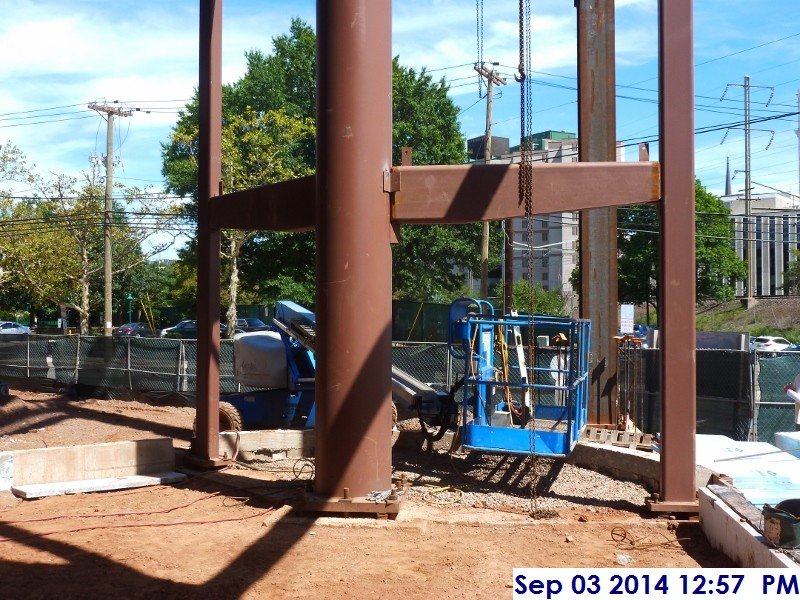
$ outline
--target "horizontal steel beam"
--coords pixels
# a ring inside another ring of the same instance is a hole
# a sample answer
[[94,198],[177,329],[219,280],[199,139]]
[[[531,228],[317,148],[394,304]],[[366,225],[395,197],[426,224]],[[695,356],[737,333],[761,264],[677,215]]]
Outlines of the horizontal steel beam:
[[[519,165],[515,164],[420,166],[395,166],[385,178],[385,190],[392,193],[391,220],[393,224],[409,224],[464,223],[520,217],[524,216],[524,206],[519,203],[518,184]],[[533,208],[535,214],[539,214],[656,202],[660,199],[660,172],[658,162],[599,163],[562,163],[533,165]],[[223,229],[294,231],[314,229],[315,176],[302,178],[223,195],[211,199],[210,208],[212,227]]]
[[226,194],[212,198],[210,202],[210,215],[212,227],[222,229],[289,231],[302,231],[315,229],[315,215],[316,177],[313,175]]
[[[518,183],[519,165],[514,164],[393,167],[392,172],[399,175],[398,190],[394,194],[391,217],[393,222],[404,224],[465,223],[487,220],[497,220],[524,216],[524,206],[519,203]],[[533,165],[533,210],[536,215],[600,207],[630,205],[658,201],[660,197],[659,163],[555,163]]]

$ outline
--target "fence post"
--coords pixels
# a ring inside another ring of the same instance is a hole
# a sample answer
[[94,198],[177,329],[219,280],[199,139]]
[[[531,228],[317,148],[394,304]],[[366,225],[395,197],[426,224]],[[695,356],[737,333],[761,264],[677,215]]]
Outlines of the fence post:
[[758,358],[758,353],[754,348],[751,352],[751,365],[752,378],[751,385],[752,389],[751,393],[752,401],[752,421],[750,439],[753,441],[758,441],[758,421],[760,405],[760,398],[761,394],[758,379],[760,372],[760,364]]
[[185,355],[185,346],[182,338],[179,342],[178,374],[178,386],[179,391],[188,391],[188,382],[187,367]]
[[446,351],[446,388],[448,392],[452,389],[452,356],[451,356],[449,344],[445,345]]
[[29,333],[26,337],[26,378],[30,379],[30,340],[31,336]]
[[129,390],[133,391],[132,390],[131,362],[131,339],[129,336],[127,339],[127,370],[129,386]]
[[[77,337],[75,362],[73,383],[77,385],[78,384],[80,363],[80,349],[82,336],[79,334]],[[61,337],[66,337],[65,335]]]

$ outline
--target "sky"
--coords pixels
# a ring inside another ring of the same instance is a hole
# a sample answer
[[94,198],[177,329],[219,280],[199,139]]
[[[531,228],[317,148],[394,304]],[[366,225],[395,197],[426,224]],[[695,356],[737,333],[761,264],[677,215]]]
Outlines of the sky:
[[[90,168],[90,157],[105,153],[106,122],[87,106],[92,102],[114,104],[135,110],[130,117],[115,119],[115,180],[131,187],[162,189],[161,144],[167,140],[180,108],[187,102],[197,84],[198,0],[142,1],[123,3],[92,0],[1,0],[0,47],[5,49],[0,71],[0,143],[18,146],[43,177],[66,174],[78,177]],[[798,165],[798,90],[800,86],[800,20],[794,17],[796,0],[729,1],[695,0],[695,127],[713,130],[695,135],[696,176],[715,194],[724,192],[726,159],[730,159],[734,193],[744,187],[744,131],[740,128],[744,113],[742,79],[751,76],[751,118],[769,118],[754,125],[751,142],[753,193],[778,189],[800,196]],[[479,55],[475,0],[395,0],[393,10],[393,51],[403,63],[449,81],[451,98],[460,108],[461,132],[468,138],[484,135],[486,101],[480,97],[474,65]],[[635,161],[637,142],[657,140],[657,0],[616,0],[617,139],[631,145],[627,157]],[[533,131],[554,130],[577,132],[576,71],[576,15],[572,0],[537,0],[533,5]],[[244,52],[252,48],[270,52],[272,37],[288,32],[291,17],[299,17],[314,26],[315,8],[313,1],[227,0],[223,5],[223,81],[234,82],[245,72]],[[517,1],[485,1],[482,32],[483,60],[495,62],[508,83],[496,90],[493,118],[493,135],[509,137],[513,145],[519,141],[519,88],[512,76],[519,59]],[[32,192],[21,185],[11,188],[18,196]]]

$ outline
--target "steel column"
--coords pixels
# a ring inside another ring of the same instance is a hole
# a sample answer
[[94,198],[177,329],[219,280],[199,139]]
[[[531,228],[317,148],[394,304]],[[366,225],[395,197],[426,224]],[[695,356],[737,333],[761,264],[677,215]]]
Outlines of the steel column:
[[662,164],[662,187],[660,251],[660,287],[661,407],[662,439],[660,500],[651,504],[653,510],[664,512],[696,512],[695,449],[696,416],[695,219],[693,103],[693,23],[692,0],[659,0],[660,51],[659,56],[660,98],[660,160]]
[[[615,207],[580,211],[580,267],[581,275],[580,308],[581,316],[592,321],[590,370],[591,374],[591,389],[588,420],[597,424],[617,424],[616,389],[616,345],[613,338],[618,332],[617,241],[617,212]],[[615,53],[614,33],[615,29],[614,0],[578,0],[579,161],[612,162],[616,160]]]
[[391,0],[317,0],[317,185],[316,208],[317,272],[317,355],[316,396],[317,400],[315,493],[326,498],[361,497],[372,491],[389,489],[391,481],[391,256],[389,236],[389,204],[383,189],[383,173],[391,168],[392,71],[391,56]]
[[211,225],[209,199],[220,192],[221,178],[221,54],[222,0],[200,0],[199,89],[198,214],[197,334],[196,435],[192,449],[194,463],[209,466],[219,465],[219,372],[220,338],[219,320],[220,306],[220,229]]

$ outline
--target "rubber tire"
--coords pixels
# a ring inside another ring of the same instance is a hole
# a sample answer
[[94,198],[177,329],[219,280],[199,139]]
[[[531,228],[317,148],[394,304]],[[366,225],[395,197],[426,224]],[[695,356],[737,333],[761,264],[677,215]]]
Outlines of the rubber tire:
[[[236,407],[232,404],[227,402],[219,402],[219,431],[242,431],[243,427],[242,418],[240,413]],[[196,434],[197,428],[197,422],[196,418],[193,424],[193,430]]]
[[234,405],[227,402],[219,402],[219,431],[243,431],[242,417],[238,410]]

